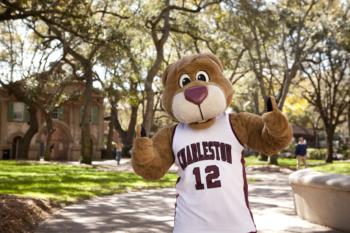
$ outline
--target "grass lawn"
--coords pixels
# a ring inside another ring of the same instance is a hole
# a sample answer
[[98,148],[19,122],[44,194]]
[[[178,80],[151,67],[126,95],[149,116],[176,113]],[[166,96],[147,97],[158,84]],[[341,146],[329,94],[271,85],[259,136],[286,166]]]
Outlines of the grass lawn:
[[26,162],[6,161],[0,161],[0,194],[10,194],[28,197],[38,198],[52,200],[61,203],[75,202],[75,201],[96,196],[108,195],[125,192],[129,190],[135,190],[149,188],[157,188],[174,187],[177,178],[177,174],[168,174],[159,181],[146,181],[133,173],[129,172],[110,172],[100,171],[89,167],[55,164],[42,164]]
[[[322,160],[316,160],[308,159],[307,162],[309,167],[316,171],[329,173],[344,174],[350,175],[350,162],[340,161],[335,161],[331,164],[327,164]],[[287,168],[294,170],[296,169],[296,159],[294,158],[278,158],[278,162],[280,167]],[[266,165],[269,163],[263,161],[259,161],[257,157],[255,156],[248,156],[250,157],[245,157],[245,159],[247,166]]]
[[339,174],[343,174],[350,175],[350,162],[336,161],[332,163],[334,164],[325,164],[318,166],[313,167],[312,169],[320,172],[333,173]]

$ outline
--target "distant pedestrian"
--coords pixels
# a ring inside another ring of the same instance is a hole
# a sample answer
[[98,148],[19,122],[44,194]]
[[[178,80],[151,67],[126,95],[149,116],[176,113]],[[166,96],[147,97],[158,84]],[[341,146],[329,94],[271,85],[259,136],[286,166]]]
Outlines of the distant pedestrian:
[[48,154],[49,158],[47,159],[52,158],[53,153],[55,145],[53,144],[52,143],[49,149],[49,156]]
[[116,152],[116,159],[118,166],[120,163],[120,162],[122,155],[123,144],[121,142],[117,142],[115,146]]
[[117,158],[116,147],[116,143],[114,142],[112,142],[112,157],[116,159]]
[[307,166],[307,145],[305,139],[302,137],[301,136],[298,140],[298,144],[296,145],[295,152],[296,157],[297,161],[297,169],[300,169],[302,165],[301,165],[302,163],[305,169]]

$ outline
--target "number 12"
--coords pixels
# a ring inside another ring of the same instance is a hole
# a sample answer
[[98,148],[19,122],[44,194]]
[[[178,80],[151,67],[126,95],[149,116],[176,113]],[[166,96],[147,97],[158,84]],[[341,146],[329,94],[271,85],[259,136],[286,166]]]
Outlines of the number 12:
[[[208,189],[212,188],[216,188],[221,187],[221,181],[217,179],[220,175],[219,168],[215,165],[206,166],[204,170],[207,175],[206,176],[206,181],[207,187]],[[199,167],[195,167],[193,170],[193,173],[195,177],[196,182],[195,187],[197,190],[201,190],[205,188],[204,185],[201,180],[200,168]]]

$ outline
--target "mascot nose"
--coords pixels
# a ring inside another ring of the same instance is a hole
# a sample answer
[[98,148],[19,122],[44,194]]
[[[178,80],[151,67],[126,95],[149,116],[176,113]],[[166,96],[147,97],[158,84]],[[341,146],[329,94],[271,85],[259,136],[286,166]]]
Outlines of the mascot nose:
[[198,105],[202,103],[202,101],[206,98],[208,94],[208,90],[206,86],[196,86],[189,88],[185,90],[185,96],[186,100],[187,100],[193,103]]

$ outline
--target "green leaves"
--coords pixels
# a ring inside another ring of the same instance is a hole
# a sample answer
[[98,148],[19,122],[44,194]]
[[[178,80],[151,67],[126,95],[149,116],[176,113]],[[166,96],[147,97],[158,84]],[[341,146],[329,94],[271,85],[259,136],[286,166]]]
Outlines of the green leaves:
[[[155,103],[159,102],[160,83],[155,82],[166,66],[186,54],[211,51],[220,57],[224,64],[226,77],[235,85],[237,109],[259,112],[263,104],[260,100],[265,95],[276,95],[282,108],[288,94],[300,72],[300,66],[315,61],[315,52],[324,51],[326,44],[333,43],[335,48],[350,52],[350,31],[349,14],[341,1],[314,0],[306,1],[289,0],[277,1],[255,1],[251,0],[229,1],[172,1],[168,3],[163,1],[99,0],[88,1],[82,0],[67,0],[14,1],[13,4],[0,3],[0,20],[7,23],[0,26],[1,34],[0,65],[7,63],[6,68],[0,71],[9,77],[17,75],[18,79],[26,78],[29,96],[34,96],[38,91],[63,85],[74,80],[82,81],[88,62],[94,72],[94,79],[100,82],[106,97],[112,97],[123,105],[146,107],[145,79],[151,82],[152,92],[156,92]],[[11,12],[11,21],[2,14],[6,8]],[[160,43],[160,38],[169,31],[164,44]],[[50,64],[63,63],[58,67],[52,70]],[[54,101],[60,102],[66,99],[61,97]],[[155,107],[154,112],[162,111],[159,107]],[[169,11],[169,21],[164,17]],[[48,98],[40,97],[40,101]]]

